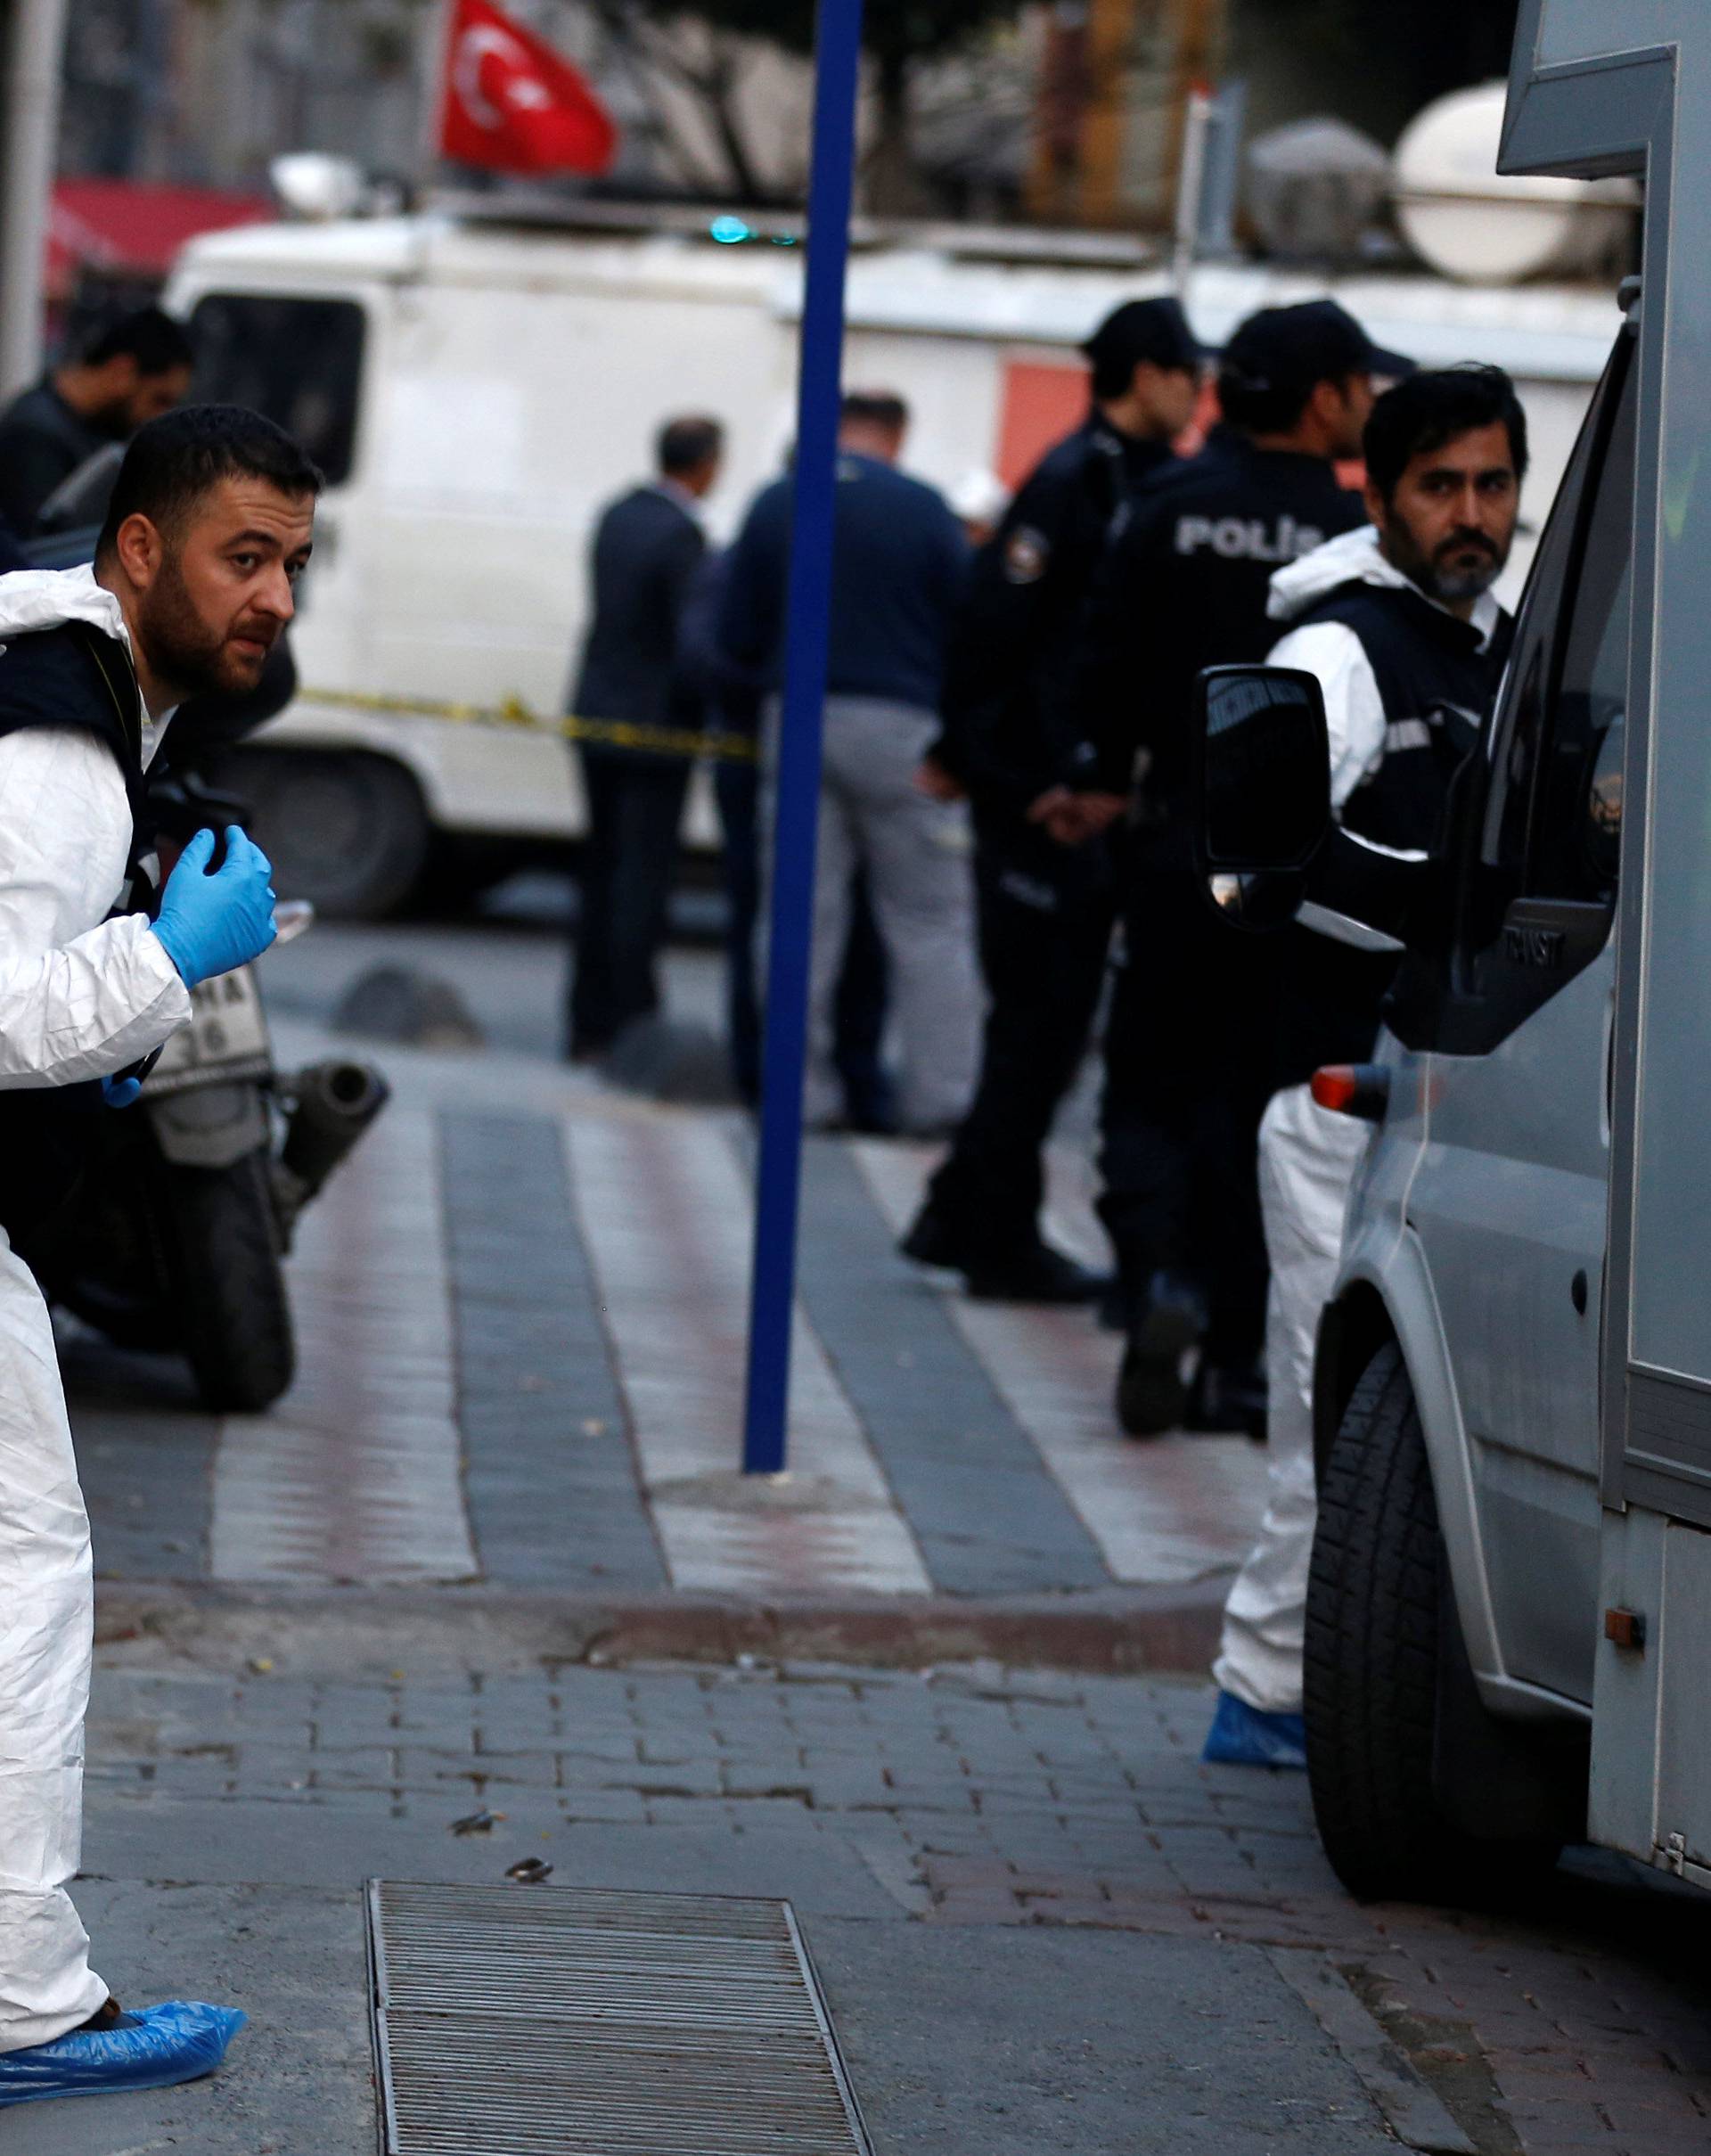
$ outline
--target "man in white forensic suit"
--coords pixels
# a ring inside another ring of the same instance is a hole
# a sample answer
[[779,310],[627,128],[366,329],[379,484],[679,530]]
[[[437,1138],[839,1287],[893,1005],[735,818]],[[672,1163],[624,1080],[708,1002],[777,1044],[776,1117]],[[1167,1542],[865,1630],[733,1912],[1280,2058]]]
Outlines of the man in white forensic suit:
[[214,2008],[124,2013],[89,1961],[89,1941],[66,1890],[79,1859],[83,1735],[94,1635],[90,1541],[46,1305],[12,1242],[68,1195],[95,1119],[135,1099],[138,1065],[190,1018],[192,988],[258,955],[275,935],[269,863],[239,829],[217,833],[200,832],[157,894],[143,785],[176,707],[188,695],[250,690],[293,611],[292,585],[308,557],[319,473],[288,436],[258,415],[232,407],[186,407],[144,426],[128,448],[92,566],[0,577],[0,2102],[61,2092],[56,2074],[83,2087],[189,2078],[217,2060],[185,2042],[184,2012],[240,2021]]

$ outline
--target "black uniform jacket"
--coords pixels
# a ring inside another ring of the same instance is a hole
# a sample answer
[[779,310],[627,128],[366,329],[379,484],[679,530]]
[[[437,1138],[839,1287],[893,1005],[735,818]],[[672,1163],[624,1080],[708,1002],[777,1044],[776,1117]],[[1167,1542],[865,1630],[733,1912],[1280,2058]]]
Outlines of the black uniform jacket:
[[1111,533],[1139,491],[1175,462],[1164,444],[1131,440],[1097,413],[1047,453],[1019,488],[996,533],[977,553],[953,635],[944,699],[944,732],[934,753],[970,790],[978,810],[1018,815],[1051,786],[1074,781],[1086,767],[1089,753],[1072,693],[1075,661],[1098,573]]
[[1134,504],[1107,558],[1090,618],[1074,692],[1096,757],[1087,783],[1110,792],[1128,793],[1141,750],[1148,756],[1141,792],[1142,835],[1136,860],[1185,866],[1189,857],[1181,816],[1188,781],[1195,681],[1201,668],[1213,664],[1263,661],[1280,632],[1266,616],[1269,580],[1275,569],[1365,521],[1358,496],[1339,485],[1330,463],[1297,453],[1257,450],[1232,430],[1221,428],[1202,454],[1164,474]]

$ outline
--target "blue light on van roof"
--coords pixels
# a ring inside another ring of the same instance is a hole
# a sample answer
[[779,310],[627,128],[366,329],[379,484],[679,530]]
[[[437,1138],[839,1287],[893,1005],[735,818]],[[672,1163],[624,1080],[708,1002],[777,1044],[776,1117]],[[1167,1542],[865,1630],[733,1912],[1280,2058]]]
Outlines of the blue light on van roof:
[[741,218],[733,215],[725,214],[713,218],[708,228],[710,237],[716,242],[723,244],[736,244],[749,240],[754,236],[751,227]]

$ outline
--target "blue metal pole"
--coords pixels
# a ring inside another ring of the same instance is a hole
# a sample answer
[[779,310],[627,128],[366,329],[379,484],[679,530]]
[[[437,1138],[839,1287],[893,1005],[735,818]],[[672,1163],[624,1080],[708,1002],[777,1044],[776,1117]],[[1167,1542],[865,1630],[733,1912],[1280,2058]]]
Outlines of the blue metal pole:
[[816,79],[799,369],[786,661],[776,783],[759,1155],[745,1406],[744,1472],[777,1473],[785,1464],[798,1205],[809,958],[831,584],[833,519],[846,270],[853,189],[863,0],[818,0]]

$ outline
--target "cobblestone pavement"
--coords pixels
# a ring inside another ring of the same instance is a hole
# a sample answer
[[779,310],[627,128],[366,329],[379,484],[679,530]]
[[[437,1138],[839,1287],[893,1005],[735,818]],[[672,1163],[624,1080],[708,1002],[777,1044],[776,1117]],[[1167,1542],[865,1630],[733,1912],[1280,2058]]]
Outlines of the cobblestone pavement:
[[[1210,1695],[1197,1685],[963,1668],[919,1676],[807,1668],[511,1670],[323,1682],[293,1671],[287,1647],[273,1673],[150,1669],[145,1644],[107,1652],[91,1729],[85,1908],[114,1983],[159,1967],[206,1982],[209,1956],[184,1955],[208,1931],[228,1995],[256,2010],[254,2049],[206,2089],[124,2101],[114,2140],[54,2138],[70,2127],[45,2114],[7,2147],[90,2155],[176,2146],[331,2156],[369,2145],[356,1888],[363,1875],[496,1880],[520,1853],[544,1856],[562,1883],[792,1895],[823,1971],[882,2156],[906,2149],[1126,2151],[1215,2146],[1224,2153],[1393,2147],[1343,2023],[1303,2004],[1327,1983],[1371,2036],[1375,2021],[1479,2152],[1676,2156],[1711,2146],[1711,1916],[1698,1898],[1605,1859],[1573,1858],[1527,1902],[1486,1917],[1350,1903],[1319,1853],[1301,1778],[1199,1763]],[[317,2047],[319,2140],[245,2141],[258,2118],[288,2119],[303,2044]],[[301,1939],[325,1940],[343,1909],[337,1948],[305,1974]],[[487,1832],[454,1836],[451,1822],[483,1808],[499,1816]],[[184,1881],[179,1896],[140,1897],[121,1881]],[[247,1963],[242,1936],[267,1939]]]
[[[64,1358],[102,1570],[110,1576],[278,1586],[474,1583],[515,1591],[649,1596],[684,1591],[754,1598],[1101,1594],[1193,1587],[1239,1563],[1263,1508],[1264,1456],[1242,1437],[1167,1438],[1138,1448],[1117,1433],[1110,1402],[1120,1342],[1085,1311],[970,1304],[951,1276],[926,1276],[894,1247],[934,1159],[927,1147],[817,1140],[807,1147],[788,1483],[757,1484],[739,1475],[747,1319],[752,1148],[741,1117],[661,1108],[539,1062],[386,1050],[395,1100],[303,1221],[288,1272],[299,1338],[297,1382],[265,1416],[202,1415],[178,1363],[119,1355],[68,1326]],[[1098,1255],[1087,1193],[1067,1151],[1055,1167],[1055,1232]],[[350,1046],[282,1026],[282,1062]]]
[[[746,1258],[747,1144],[733,1119],[648,1108],[536,1062],[387,1053],[395,1104],[307,1222],[293,1268],[304,1375],[267,1418],[201,1415],[176,1365],[72,1344],[68,1375],[101,1572],[135,1599],[102,1652],[89,1744],[83,1909],[102,1972],[124,1996],[229,1998],[253,2017],[226,2073],[192,2089],[12,2113],[0,2133],[6,2156],[366,2156],[375,2136],[359,1886],[365,1877],[495,1881],[522,1854],[545,1857],[557,1884],[790,1897],[801,1915],[880,2156],[1367,2156],[1399,2144],[1500,2156],[1682,2156],[1711,2147],[1711,1905],[1666,1881],[1582,1852],[1514,1906],[1483,1916],[1352,1905],[1327,1871],[1299,1779],[1199,1764],[1210,1695],[1198,1684],[950,1668],[924,1676],[820,1667],[597,1668],[539,1660],[553,1611],[606,1594],[700,1610],[683,1594],[880,1595],[917,1631],[948,1598],[1073,1606],[1140,1589],[1210,1603],[1257,1517],[1263,1455],[1239,1439],[1124,1445],[1109,1419],[1117,1343],[1081,1313],[978,1307],[897,1259],[891,1243],[929,1163],[921,1149],[818,1142],[807,1159],[793,1480],[758,1493],[735,1478]],[[1085,1190],[1060,1160],[1054,1228],[1071,1243],[1086,1233]],[[329,1052],[328,1038],[282,1027],[282,1062]],[[535,1612],[529,1646],[505,1632],[505,1598]]]

